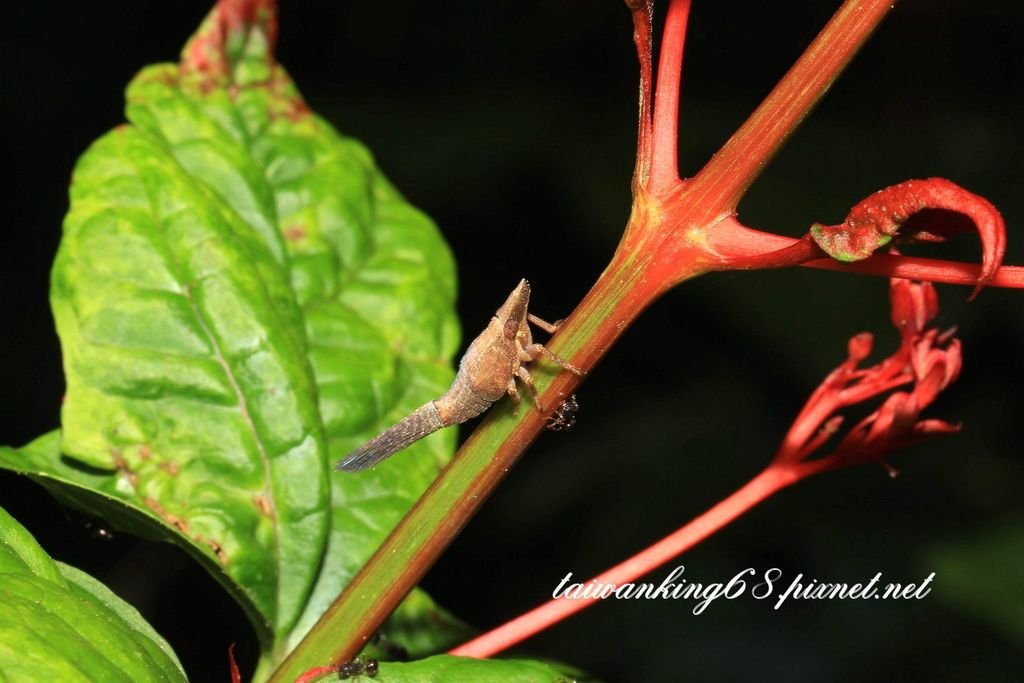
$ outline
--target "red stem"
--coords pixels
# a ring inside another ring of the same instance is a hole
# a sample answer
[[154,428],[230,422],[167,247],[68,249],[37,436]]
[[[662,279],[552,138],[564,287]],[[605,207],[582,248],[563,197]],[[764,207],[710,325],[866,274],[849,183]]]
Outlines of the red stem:
[[[670,535],[641,552],[592,579],[595,583],[620,585],[633,582],[677,557],[710,536],[777,492],[798,481],[801,477],[794,467],[771,465],[737,491]],[[501,626],[450,651],[452,655],[485,658],[507,649],[571,615],[597,603],[600,599],[563,597],[554,599]]]
[[[722,257],[724,269],[743,269],[779,268],[799,265],[812,268],[969,286],[975,287],[983,269],[980,265],[953,261],[877,253],[864,260],[845,264],[827,256],[808,238],[799,239],[752,229],[730,217],[725,219],[709,232],[709,246]],[[1024,266],[1001,266],[986,286],[1012,288],[1024,288]]]
[[679,142],[678,137],[679,98],[683,56],[689,12],[691,4],[690,0],[672,0],[668,10],[659,57],[653,119],[653,143],[651,177],[649,191],[656,196],[678,184],[679,178],[677,155]]
[[635,195],[648,183],[650,172],[652,151],[651,128],[652,124],[650,106],[652,91],[652,32],[653,8],[651,0],[635,0],[626,4],[631,11],[634,27],[633,37],[637,51],[640,70],[638,111],[638,139],[636,161],[633,180],[633,190]]
[[[856,263],[842,263],[830,258],[815,259],[801,264],[806,267],[819,269],[834,270],[941,283],[963,285],[975,287],[982,272],[981,265],[916,257],[876,254],[870,258]],[[990,287],[999,287],[1024,289],[1024,266],[1001,266],[986,286]]]

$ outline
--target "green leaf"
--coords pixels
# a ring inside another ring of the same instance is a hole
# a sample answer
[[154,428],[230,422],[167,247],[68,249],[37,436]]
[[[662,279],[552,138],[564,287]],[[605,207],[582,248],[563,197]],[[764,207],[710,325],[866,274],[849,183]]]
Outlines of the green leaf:
[[174,161],[161,141],[135,127],[123,127],[99,140],[81,159],[74,174],[71,208],[54,268],[52,302],[64,353],[67,392],[62,415],[64,452],[91,466],[118,471],[120,489],[202,543],[248,592],[276,633],[287,633],[305,601],[322,553],[326,528],[327,486],[323,435],[298,312],[283,269],[253,231]]
[[[451,361],[460,337],[454,311],[455,281],[452,255],[429,218],[407,203],[375,167],[371,154],[357,141],[338,135],[331,126],[308,111],[286,73],[265,54],[266,44],[255,40],[244,52],[245,76],[219,74],[162,65],[144,70],[128,89],[128,119],[165,141],[176,160],[264,236],[274,254],[283,246],[294,294],[301,305],[331,463],[424,403],[441,395],[453,380]],[[411,447],[399,457],[361,476],[333,475],[331,532],[323,565],[310,599],[289,641],[293,646],[307,631],[426,488],[454,450],[456,431],[447,430]],[[263,72],[253,68],[262,56],[270,67]],[[182,64],[191,59],[187,47]]]
[[[28,476],[68,505],[103,518],[119,530],[157,541],[173,542],[183,546],[223,584],[250,613],[256,609],[219,564],[210,559],[204,545],[198,543],[149,509],[135,504],[117,491],[117,477],[103,471],[92,470],[60,455],[60,432],[52,432],[19,449],[0,447],[0,467]],[[365,654],[383,659],[395,656],[394,646],[401,647],[403,657],[418,658],[445,651],[471,638],[476,632],[440,607],[423,590],[415,589],[380,628],[381,642],[369,644]],[[48,557],[39,549],[37,563],[53,564]],[[38,548],[27,532],[21,531],[29,541],[29,548]],[[0,571],[9,558],[0,552]],[[12,532],[0,528],[0,538]],[[51,575],[56,578],[61,573],[51,567]],[[61,572],[66,573],[66,568],[60,564]],[[22,563],[34,559],[29,555]]]
[[[311,359],[317,379],[332,463],[421,405],[443,394],[454,377],[450,361],[459,341],[454,311],[454,268],[448,251],[429,219],[405,203],[380,175],[369,171],[360,186],[370,190],[368,195],[351,194],[345,203],[330,202],[328,187],[338,187],[342,178],[351,175],[362,148],[336,137],[333,143],[311,158],[328,157],[303,179],[305,188],[317,188],[304,197],[316,207],[317,220],[293,221],[287,224],[302,227],[304,237],[286,242],[293,265],[293,283],[304,305]],[[450,428],[417,443],[390,460],[360,475],[337,474],[332,477],[332,526],[324,566],[306,610],[293,635],[292,644],[302,637],[428,486],[454,451],[456,432]],[[353,234],[365,236],[354,241],[368,245],[366,253],[346,253],[345,243]],[[294,216],[310,215],[313,209],[304,203],[293,206]],[[369,204],[346,216],[361,201]],[[288,196],[284,182],[276,193]]]
[[233,595],[257,626],[258,634],[266,646],[270,644],[272,637],[260,612],[243,589],[210,554],[208,545],[183,532],[180,528],[138,500],[123,488],[119,474],[87,467],[72,459],[62,457],[60,449],[61,433],[55,431],[38,438],[30,444],[17,450],[0,446],[0,467],[28,476],[43,486],[60,500],[71,506],[104,519],[117,529],[153,540],[171,542],[182,546],[191,554]]
[[381,662],[379,668],[379,679],[394,683],[475,683],[479,681],[487,681],[497,683],[571,683],[577,679],[578,672],[564,673],[553,665],[538,661],[524,660],[478,659],[440,655],[408,663]]
[[52,561],[24,528],[0,508],[0,622],[0,679],[7,681],[80,680],[139,682],[146,681],[186,681],[186,676],[171,648],[135,610],[94,579],[81,571]]
[[0,507],[0,575],[29,575],[38,577],[61,585],[65,584],[60,569],[38,544],[29,532]]
[[311,113],[271,53],[274,23],[269,3],[254,2],[250,17],[216,7],[186,47],[180,63],[147,67],[126,91],[129,123],[100,139],[80,160],[73,179],[72,204],[53,274],[52,301],[63,348],[68,387],[63,413],[63,461],[52,443],[32,444],[30,466],[8,451],[0,461],[61,488],[63,498],[92,498],[97,491],[105,514],[116,524],[186,544],[243,601],[264,641],[286,646],[303,635],[431,481],[454,449],[454,429],[432,436],[380,467],[357,477],[327,474],[329,465],[384,427],[444,392],[454,375],[449,362],[458,344],[453,258],[431,221],[403,199],[376,168],[368,151]]

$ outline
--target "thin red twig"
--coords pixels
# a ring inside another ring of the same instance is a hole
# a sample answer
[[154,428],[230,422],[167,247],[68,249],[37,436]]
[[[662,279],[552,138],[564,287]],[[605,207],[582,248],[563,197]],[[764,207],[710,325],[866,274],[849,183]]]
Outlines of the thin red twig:
[[653,142],[650,190],[652,194],[657,195],[671,188],[679,182],[679,176],[677,156],[678,150],[678,126],[682,65],[689,13],[691,4],[690,0],[672,0],[669,7],[659,53],[653,120]]
[[636,162],[633,180],[634,195],[647,185],[649,179],[652,155],[651,128],[651,108],[653,72],[652,65],[652,36],[653,6],[651,0],[627,0],[626,4],[631,11],[634,28],[633,36],[637,52],[640,69],[638,111],[638,138]]
[[[778,491],[797,481],[791,468],[770,466],[741,488],[675,532],[636,555],[590,580],[595,583],[620,585],[633,582],[673,559],[730,523]],[[560,597],[551,601],[493,630],[450,651],[452,655],[482,658],[501,652],[577,612],[593,605],[601,599]]]

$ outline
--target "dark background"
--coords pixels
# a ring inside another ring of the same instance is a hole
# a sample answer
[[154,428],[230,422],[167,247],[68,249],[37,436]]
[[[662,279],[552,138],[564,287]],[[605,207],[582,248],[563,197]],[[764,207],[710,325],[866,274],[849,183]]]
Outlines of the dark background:
[[[894,457],[902,475],[893,481],[874,465],[813,479],[774,498],[682,558],[689,579],[724,581],[742,569],[776,567],[825,581],[920,580],[935,570],[934,591],[921,602],[792,602],[779,611],[749,597],[717,603],[697,617],[690,601],[605,602],[529,642],[532,653],[571,662],[606,680],[873,680],[902,676],[945,681],[993,679],[1024,657],[1024,517],[1021,406],[1024,293],[990,289],[968,306],[966,288],[940,287],[942,325],[959,325],[965,353],[965,373],[930,413],[964,423],[964,432]],[[521,276],[532,280],[534,312],[551,320],[566,315],[602,270],[628,215],[635,129],[636,70],[628,12],[616,0],[548,2],[284,2],[279,54],[312,107],[343,132],[364,140],[399,189],[437,220],[457,257],[461,287],[459,314],[471,337]],[[581,388],[579,424],[573,433],[544,435],[425,581],[438,602],[480,628],[493,626],[544,600],[565,572],[591,576],[668,533],[741,485],[765,464],[810,390],[844,357],[846,339],[863,329],[876,332],[880,354],[893,346],[883,279],[793,269],[793,271],[709,276],[678,288],[647,312]],[[799,236],[812,221],[834,222],[870,191],[912,177],[945,176],[991,199],[1008,220],[1008,263],[1024,264],[1021,134],[1024,14],[1018,2],[918,0],[902,2],[741,204],[741,220],[764,229]],[[56,248],[73,161],[91,141],[122,120],[123,87],[143,64],[172,60],[209,8],[208,1],[57,3],[4,3],[0,44],[2,148],[7,174],[0,245],[0,443],[19,445],[57,426],[62,382],[58,345],[47,303],[48,270]],[[138,606],[175,647],[195,681],[227,681],[226,644],[237,640],[243,664],[256,655],[249,626],[217,586],[176,550],[123,537],[105,542],[81,516],[52,507],[46,494],[25,480],[1,474],[0,503],[28,526],[54,556],[92,572]],[[838,2],[730,3],[697,0],[687,47],[681,127],[681,170],[692,175],[756,105],[838,6]],[[965,237],[927,252],[976,261],[977,241]]]

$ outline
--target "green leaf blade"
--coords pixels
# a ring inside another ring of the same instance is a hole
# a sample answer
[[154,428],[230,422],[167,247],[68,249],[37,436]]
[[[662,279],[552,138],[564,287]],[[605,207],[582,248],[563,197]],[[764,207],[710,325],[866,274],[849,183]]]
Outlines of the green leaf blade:
[[203,565],[236,599],[250,618],[263,645],[269,647],[273,640],[270,625],[252,600],[253,596],[217,560],[206,543],[185,533],[166,516],[162,516],[136,497],[119,473],[86,467],[79,462],[61,455],[61,432],[54,431],[19,449],[0,447],[0,467],[30,477],[67,505],[100,517],[118,530],[156,541],[170,542],[180,545]]
[[0,677],[7,681],[73,680],[134,681],[185,681],[186,677],[173,651],[136,611],[91,577],[76,569],[55,563],[42,551],[24,528],[0,508],[0,557],[13,553],[47,559],[43,567],[26,564],[19,569],[7,564],[0,564],[0,647]]
[[[432,221],[405,201],[372,165],[372,158],[360,144],[337,135],[326,123],[316,120],[316,135],[304,124],[278,118],[262,152],[269,165],[288,172],[268,173],[278,206],[279,219],[292,267],[292,283],[304,310],[311,363],[315,373],[331,463],[420,406],[444,393],[455,376],[450,363],[460,336],[454,312],[455,283],[453,258]],[[337,473],[332,476],[332,529],[323,568],[306,609],[289,642],[293,645],[302,637],[423,492],[454,452],[455,430],[445,430],[415,444],[396,457],[358,476]],[[290,164],[273,162],[288,157]]]
[[[452,255],[433,222],[404,199],[379,172],[370,153],[359,142],[339,135],[329,124],[308,111],[281,66],[272,63],[263,80],[248,79],[227,92],[206,87],[209,81],[182,79],[171,89],[166,78],[153,78],[148,86],[167,101],[186,97],[191,105],[170,104],[168,108],[194,117],[187,133],[180,130],[182,118],[163,116],[157,106],[129,109],[130,118],[166,139],[180,141],[202,137],[218,127],[232,131],[229,142],[236,148],[221,154],[245,160],[259,170],[249,195],[261,195],[268,189],[290,269],[291,286],[303,312],[309,358],[316,378],[320,410],[327,434],[329,465],[424,403],[441,395],[452,382],[451,359],[459,343],[459,327],[454,313],[455,271]],[[358,477],[333,474],[331,532],[322,568],[303,615],[288,640],[291,645],[300,639],[422,493],[454,451],[455,430],[447,430],[410,447],[405,453]],[[246,194],[229,192],[219,177],[205,175],[195,169],[198,177],[242,215],[247,211]]]
[[64,584],[60,569],[38,544],[29,532],[0,507],[0,574],[20,574],[39,577],[60,584]]
[[68,388],[63,414],[65,452],[92,466],[117,470],[135,498],[194,538],[200,539],[247,591],[278,634],[287,632],[304,604],[322,552],[326,526],[327,486],[323,436],[299,313],[282,267],[276,263],[264,240],[170,155],[158,138],[124,126],[94,144],[76,171],[65,235],[54,268],[53,306],[63,344]]
[[101,139],[82,157],[76,170],[65,234],[53,272],[52,301],[64,352],[68,390],[62,418],[64,460],[52,444],[38,444],[32,464],[17,461],[28,451],[0,451],[0,463],[31,475],[76,505],[99,505],[124,526],[183,544],[240,599],[261,634],[266,655],[276,656],[301,637],[425,489],[454,451],[454,429],[434,435],[360,478],[328,474],[328,467],[364,441],[448,388],[459,331],[454,313],[455,271],[451,253],[431,220],[407,203],[376,168],[371,153],[311,113],[273,54],[273,7],[242,17],[220,2],[186,47],[180,64],[146,67],[127,88],[127,124]]

